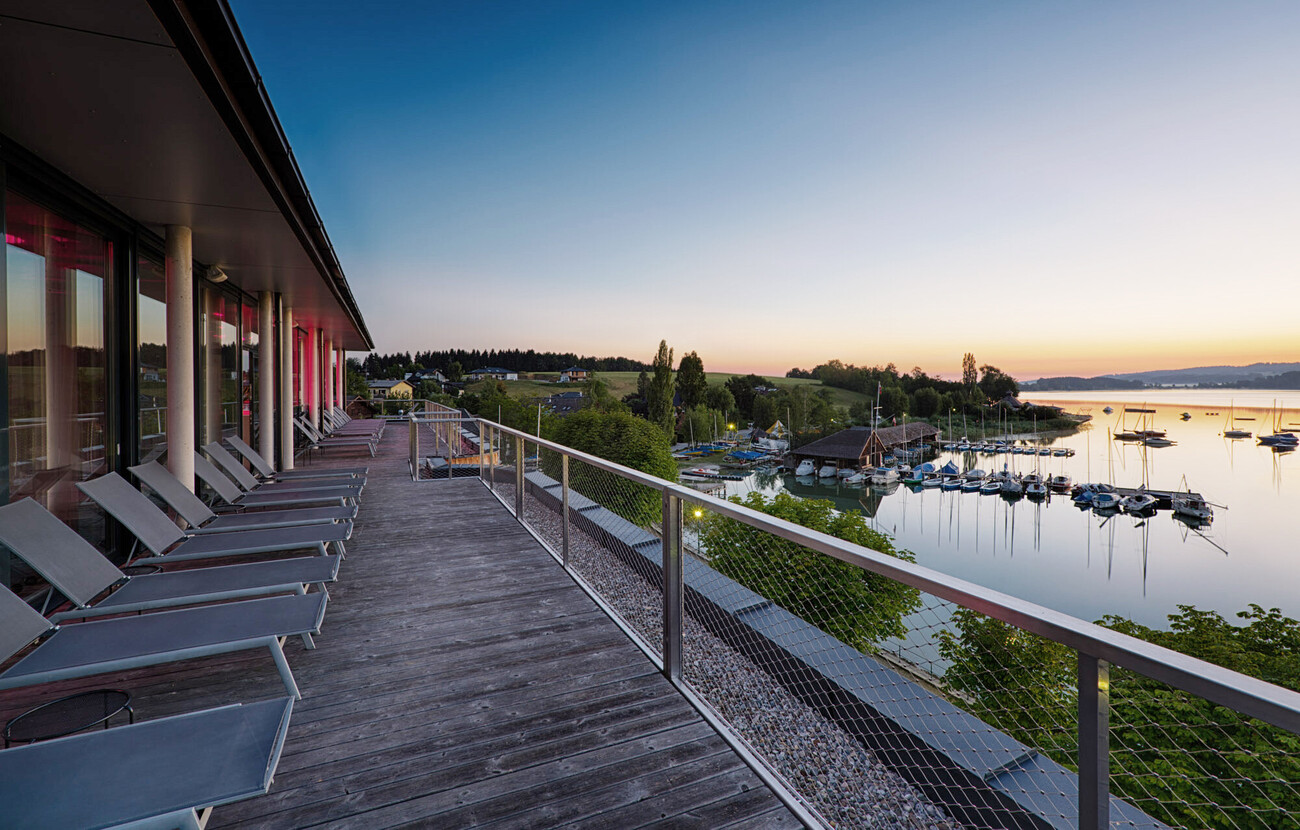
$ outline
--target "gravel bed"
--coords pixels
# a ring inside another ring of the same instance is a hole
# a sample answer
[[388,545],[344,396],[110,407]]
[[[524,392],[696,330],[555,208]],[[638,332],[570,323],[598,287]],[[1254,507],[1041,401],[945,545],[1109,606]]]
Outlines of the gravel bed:
[[[905,828],[909,830],[955,830],[959,825],[903,778],[887,769],[857,742],[775,682],[766,673],[688,616],[683,629],[684,670],[691,685],[832,826],[846,828]],[[660,594],[593,539],[570,526],[570,564],[617,612],[657,650],[661,643],[662,607]],[[527,497],[524,514],[534,531],[559,551],[562,533],[560,516]],[[513,499],[513,485],[501,494]]]

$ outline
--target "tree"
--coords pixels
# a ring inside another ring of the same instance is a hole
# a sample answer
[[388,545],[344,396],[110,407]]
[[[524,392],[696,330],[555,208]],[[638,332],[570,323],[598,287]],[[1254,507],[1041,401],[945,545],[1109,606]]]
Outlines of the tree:
[[986,364],[980,367],[981,376],[978,386],[990,400],[997,401],[1009,395],[1014,396],[1018,394],[1019,390],[1018,384],[1014,378],[994,366]]
[[345,382],[345,390],[348,398],[369,398],[370,394],[366,379],[362,371],[362,363],[354,358],[348,358],[346,363]]
[[637,376],[636,396],[644,400],[648,397],[651,380],[647,370],[641,370]]
[[912,398],[911,414],[921,418],[928,418],[936,414],[939,408],[940,394],[932,387],[925,387],[916,391]]
[[710,384],[705,397],[708,408],[717,410],[731,417],[735,417],[736,403],[731,391],[724,384]]
[[[674,482],[677,478],[677,467],[672,455],[668,437],[656,426],[625,411],[604,412],[589,407],[563,418],[554,430],[554,440],[572,448]],[[573,463],[570,469],[570,484],[573,489],[639,526],[652,525],[662,520],[662,495],[656,490],[635,484],[615,474],[581,463]],[[542,453],[542,469],[557,481],[560,476],[560,458],[554,453]]]
[[463,366],[459,361],[453,360],[448,364],[444,374],[450,382],[459,382],[462,378],[464,374]]
[[964,353],[962,361],[962,384],[969,389],[974,387],[978,380],[978,376],[976,366],[976,362],[973,353]]
[[[859,651],[869,651],[882,639],[905,635],[904,617],[921,606],[918,590],[712,512],[699,528],[703,548],[709,551],[710,563],[719,571]],[[769,502],[761,493],[751,492],[743,500],[733,496],[730,501],[907,561],[915,561],[911,552],[896,550],[887,536],[868,527],[865,517],[857,511],[838,512],[829,500],[800,499],[782,491]]]
[[684,410],[680,423],[677,428],[677,440],[689,441],[693,438],[696,443],[707,443],[713,439],[716,430],[719,435],[725,433],[726,424],[721,413],[717,411],[703,407],[697,407]]
[[681,397],[682,404],[684,408],[702,407],[705,403],[708,386],[702,360],[694,350],[681,358],[676,381],[676,387]]
[[752,407],[753,424],[757,428],[765,430],[772,426],[779,418],[775,400],[766,394],[755,397]]
[[662,339],[652,365],[653,374],[647,394],[647,408],[649,421],[659,426],[665,436],[671,439],[675,430],[675,419],[673,415],[674,381],[672,366],[673,352]]

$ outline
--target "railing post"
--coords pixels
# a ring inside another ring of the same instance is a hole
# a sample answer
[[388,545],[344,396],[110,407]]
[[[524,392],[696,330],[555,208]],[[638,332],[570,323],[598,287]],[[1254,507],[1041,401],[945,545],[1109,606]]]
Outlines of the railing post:
[[413,481],[418,479],[418,426],[413,413],[408,421],[409,429],[409,465]]
[[663,674],[676,685],[681,679],[682,649],[683,589],[682,532],[682,503],[680,498],[665,490],[662,497],[662,561],[663,583]]
[[480,480],[483,481],[485,477],[487,466],[487,458],[486,454],[488,450],[485,439],[487,434],[487,430],[482,421],[478,421],[479,455],[479,470]]
[[489,468],[489,486],[494,492],[496,481],[495,475],[497,455],[496,454],[496,442],[497,438],[495,426],[488,426],[487,431],[489,438],[488,442],[489,448],[489,456],[488,460]]
[[567,454],[561,454],[561,463],[562,507],[562,563],[565,568],[569,568],[570,552],[569,477],[570,459]]
[[524,521],[523,506],[524,485],[525,481],[524,472],[524,440],[522,436],[516,436],[515,440],[516,450],[515,454],[516,468],[515,516],[521,523]]
[[1105,662],[1079,651],[1078,656],[1078,740],[1079,830],[1104,830],[1109,827],[1109,665]]

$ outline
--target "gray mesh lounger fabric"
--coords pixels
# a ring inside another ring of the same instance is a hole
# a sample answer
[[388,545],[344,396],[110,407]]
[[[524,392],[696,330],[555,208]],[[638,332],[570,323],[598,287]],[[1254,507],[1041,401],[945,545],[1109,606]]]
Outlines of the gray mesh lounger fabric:
[[[0,591],[0,622],[11,618],[28,631],[38,623],[54,634],[0,675],[0,689],[78,677],[266,646],[271,652],[287,690],[295,697],[299,696],[277,638],[301,635],[309,645],[311,635],[319,630],[328,597],[323,593],[278,596],[80,623],[56,628],[7,589]],[[31,638],[0,655],[0,659],[7,658],[30,642]],[[9,633],[0,629],[3,642],[8,641]]]
[[0,795],[6,826],[38,828],[111,827],[151,818],[161,819],[157,826],[189,826],[195,809],[226,804],[266,793],[278,764],[292,709],[292,698],[280,698],[250,704],[225,706],[0,751]]
[[257,507],[273,507],[315,505],[334,503],[345,507],[349,501],[355,502],[357,497],[355,488],[342,488],[291,493],[246,494],[208,459],[196,451],[194,455],[195,475],[214,491],[223,502],[236,508]]
[[218,443],[214,442],[204,446],[204,450],[215,463],[244,490],[248,492],[275,492],[297,490],[314,490],[332,487],[358,487],[358,496],[364,490],[365,480],[352,476],[343,475],[330,478],[309,479],[263,483],[250,473],[231,453]]
[[191,533],[222,532],[315,524],[353,519],[357,511],[355,506],[331,506],[275,510],[270,510],[253,514],[234,514],[219,516],[210,510],[206,504],[183,485],[165,468],[155,461],[128,468],[132,473],[156,493],[189,524]]
[[110,473],[95,480],[77,483],[77,487],[117,519],[156,556],[165,556],[173,561],[315,548],[325,555],[327,544],[339,544],[350,538],[353,523],[347,522],[197,535],[188,537],[157,507],[116,473]]
[[[339,565],[339,557],[308,557],[127,577],[92,546],[35,501],[29,498],[0,507],[0,541],[41,575],[80,610],[55,615],[54,619],[74,618],[178,606],[291,591],[304,591],[306,585],[335,581]],[[117,589],[91,606],[96,597],[115,585]]]
[[309,478],[329,478],[346,475],[364,479],[368,473],[368,467],[333,468],[326,470],[303,470],[275,471],[265,458],[237,436],[230,436],[225,440],[250,463],[261,478],[269,480],[289,480]]

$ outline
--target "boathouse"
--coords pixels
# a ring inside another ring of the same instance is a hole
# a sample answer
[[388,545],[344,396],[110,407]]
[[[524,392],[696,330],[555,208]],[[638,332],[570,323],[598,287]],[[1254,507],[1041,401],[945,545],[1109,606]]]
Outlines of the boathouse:
[[809,457],[818,465],[831,464],[840,468],[870,467],[879,465],[887,453],[908,444],[936,438],[940,431],[935,427],[922,421],[875,429],[868,427],[853,427],[843,430],[799,448],[793,451],[794,464]]

